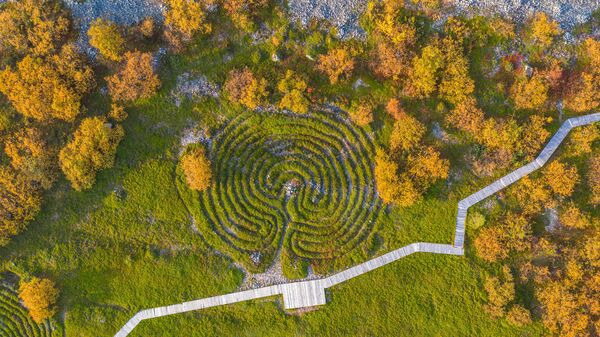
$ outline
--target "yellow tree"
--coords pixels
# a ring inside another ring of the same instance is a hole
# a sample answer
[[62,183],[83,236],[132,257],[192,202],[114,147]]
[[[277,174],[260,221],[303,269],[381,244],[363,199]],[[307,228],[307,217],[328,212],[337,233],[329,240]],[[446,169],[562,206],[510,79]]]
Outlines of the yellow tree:
[[484,122],[484,113],[477,106],[474,98],[468,98],[455,106],[445,118],[446,123],[458,129],[473,135],[479,131]]
[[540,72],[534,72],[533,76],[530,79],[525,76],[518,76],[515,80],[510,90],[511,96],[517,109],[522,109],[539,110],[544,106],[548,98],[548,94],[549,86],[547,81]]
[[199,0],[166,0],[165,24],[181,35],[185,39],[191,39],[192,36],[197,33],[209,33],[211,30],[211,25],[207,21],[204,2]]
[[201,191],[207,190],[210,186],[212,174],[211,168],[211,164],[205,154],[204,148],[200,147],[197,147],[188,151],[181,157],[180,162],[187,183],[190,188],[194,190]]
[[229,74],[228,78],[224,85],[224,89],[229,99],[233,101],[241,104],[252,110],[257,108],[265,99],[268,95],[267,88],[266,89],[267,84],[265,79],[257,79],[249,68],[246,67],[240,70],[232,70]]
[[485,227],[480,230],[474,241],[474,245],[477,256],[488,262],[494,262],[506,258],[508,255],[508,251],[504,248],[500,239],[503,233],[500,228],[494,226],[492,227]]
[[97,171],[101,169],[109,168],[113,166],[117,147],[124,135],[124,130],[120,125],[114,126],[108,123],[104,119],[97,117],[92,117],[84,119],[74,134],[73,139],[62,148],[59,154],[59,161],[61,169],[74,188],[79,191],[91,188],[95,182]]
[[392,151],[407,151],[416,147],[420,142],[426,131],[426,127],[414,117],[407,114],[405,114],[395,122],[390,136],[390,147]]
[[7,139],[5,143],[5,152],[11,160],[11,165],[16,169],[20,171],[30,180],[39,184],[45,189],[50,188],[57,176],[56,167],[56,152],[50,147],[41,131],[35,128],[25,128],[20,130]]
[[65,40],[69,32],[70,21],[67,12],[62,5],[60,1],[52,0],[22,0],[20,1],[12,1],[6,2],[0,10],[0,54],[7,53],[14,53],[18,55],[23,55],[29,53],[36,55],[47,55],[56,51],[61,43]]
[[118,73],[106,78],[108,83],[108,88],[112,98],[118,101],[131,101],[143,98],[148,98],[154,95],[160,86],[160,81],[152,66],[152,55],[149,53],[144,53],[137,51],[125,53],[125,63]]
[[552,20],[543,12],[537,12],[530,20],[525,30],[525,39],[527,43],[533,44],[545,49],[551,45],[555,37],[562,33],[557,22]]
[[436,42],[423,48],[421,55],[414,58],[412,62],[412,67],[409,73],[409,78],[407,84],[409,85],[408,90],[410,95],[416,97],[429,97],[434,93],[437,87],[437,82],[444,63],[444,54]]
[[448,160],[442,158],[439,152],[432,147],[425,147],[425,148],[415,153],[408,156],[407,163],[408,168],[407,172],[411,175],[411,179],[419,190],[423,191],[430,187],[433,183],[439,179],[446,179],[448,176],[449,168],[450,164]]
[[447,37],[444,41],[445,66],[442,73],[438,91],[441,98],[455,105],[464,101],[474,92],[474,81],[470,78],[468,70],[469,66],[467,58],[462,53],[461,46],[456,42]]
[[587,177],[587,182],[591,192],[590,195],[590,203],[594,205],[600,205],[600,155],[596,154],[590,158],[588,166],[589,166]]
[[308,113],[309,102],[305,95],[307,88],[306,82],[299,76],[291,70],[287,70],[284,78],[278,82],[278,90],[283,96],[280,101],[278,106],[282,109],[287,109],[299,113]]
[[350,51],[344,48],[336,48],[331,50],[326,54],[320,56],[318,61],[317,68],[319,70],[327,75],[331,84],[337,83],[340,77],[347,78],[351,76],[355,63]]
[[578,128],[576,128],[571,134],[569,143],[570,147],[569,149],[572,154],[577,156],[592,153],[592,146],[594,142],[600,139],[600,132],[598,128],[595,124],[592,124]]
[[385,203],[393,203],[397,201],[402,192],[398,177],[398,164],[391,159],[382,149],[377,149],[376,153],[375,162],[374,175],[379,195]]
[[59,292],[55,285],[51,280],[43,278],[35,278],[35,277],[28,282],[22,282],[19,288],[19,296],[35,322],[39,323],[53,316],[57,312],[56,303],[58,298]]
[[531,158],[532,157],[538,154],[544,144],[550,135],[550,132],[545,129],[545,125],[551,121],[551,119],[536,115],[532,115],[521,131],[521,135],[518,142],[521,150]]
[[28,55],[19,62],[16,69],[8,67],[0,73],[0,92],[7,96],[17,111],[28,117],[34,118],[41,121],[47,121],[54,118],[66,121],[72,122],[81,111],[81,98],[92,89],[95,83],[92,69],[87,65],[72,45],[65,45],[59,54],[45,59]]
[[113,22],[99,18],[93,21],[88,31],[89,41],[91,46],[97,49],[102,56],[109,60],[118,62],[123,58],[123,54],[125,50],[125,40],[121,34],[117,25]]
[[575,167],[568,166],[560,161],[556,160],[547,165],[547,166],[543,172],[545,182],[552,192],[559,196],[564,197],[570,196],[573,193],[575,185],[580,181],[579,176]]
[[0,165],[0,246],[5,245],[11,237],[19,233],[25,229],[27,224],[34,219],[40,209],[42,198],[40,191],[36,189],[33,183],[22,174],[18,172],[12,167]]
[[375,105],[371,97],[365,96],[357,100],[353,101],[351,106],[348,112],[351,120],[355,123],[360,126],[365,126],[371,123],[374,119],[373,112]]

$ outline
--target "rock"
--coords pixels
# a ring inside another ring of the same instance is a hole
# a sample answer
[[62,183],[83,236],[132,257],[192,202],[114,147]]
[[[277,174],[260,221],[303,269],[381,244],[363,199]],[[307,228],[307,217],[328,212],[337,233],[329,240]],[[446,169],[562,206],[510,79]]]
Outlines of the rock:
[[364,82],[361,78],[360,78],[356,80],[352,87],[353,87],[354,90],[357,90],[358,88],[365,87],[369,87],[369,85]]
[[271,60],[274,62],[279,62],[280,60],[280,58],[277,52],[274,52],[271,56]]
[[301,25],[305,26],[309,23],[311,19],[326,20],[332,23],[338,29],[338,35],[342,38],[361,38],[365,36],[365,32],[359,25],[359,15],[366,9],[367,1],[361,0],[288,0],[288,11],[291,22],[300,22]]

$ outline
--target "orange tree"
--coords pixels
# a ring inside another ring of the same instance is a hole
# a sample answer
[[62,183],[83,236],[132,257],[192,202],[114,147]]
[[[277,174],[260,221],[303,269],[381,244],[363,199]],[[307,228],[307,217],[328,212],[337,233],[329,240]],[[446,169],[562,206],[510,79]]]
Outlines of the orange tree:
[[24,306],[28,309],[31,316],[35,322],[40,323],[44,320],[51,317],[56,313],[57,309],[55,305],[58,298],[59,292],[55,285],[51,280],[43,278],[42,279],[33,277],[29,282],[22,282],[19,288],[19,296],[23,302]]

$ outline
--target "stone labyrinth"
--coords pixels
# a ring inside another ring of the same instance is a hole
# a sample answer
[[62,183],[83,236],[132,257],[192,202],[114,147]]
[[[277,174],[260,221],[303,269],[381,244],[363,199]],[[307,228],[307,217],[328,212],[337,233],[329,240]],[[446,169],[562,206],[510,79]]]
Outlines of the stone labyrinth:
[[301,115],[246,113],[232,120],[211,140],[208,151],[213,167],[214,180],[210,189],[200,194],[200,203],[204,217],[202,235],[216,248],[230,254],[249,269],[259,271],[272,264],[281,248],[282,263],[333,261],[350,253],[363,243],[374,231],[382,204],[377,195],[373,175],[372,161],[375,146],[365,132],[332,114],[324,113]]

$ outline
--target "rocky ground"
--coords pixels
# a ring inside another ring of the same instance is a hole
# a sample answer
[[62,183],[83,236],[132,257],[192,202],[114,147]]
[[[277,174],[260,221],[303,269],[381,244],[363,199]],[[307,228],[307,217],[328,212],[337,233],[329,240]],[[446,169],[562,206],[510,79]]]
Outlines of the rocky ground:
[[[519,22],[523,20],[536,11],[544,11],[560,23],[564,30],[569,30],[574,26],[585,21],[594,10],[600,8],[600,0],[446,0],[447,4],[453,6],[457,12],[468,14],[497,14],[512,18]],[[137,22],[146,17],[152,17],[162,22],[164,5],[160,0],[64,0],[66,4],[72,11],[77,23],[85,32],[93,19],[100,17],[106,18],[121,24],[131,24]],[[289,13],[292,21],[307,24],[311,19],[328,20],[334,24],[338,29],[340,36],[345,38],[362,36],[364,32],[359,25],[359,17],[366,7],[367,0],[288,0]],[[86,45],[86,35],[82,34],[81,42]]]
[[[91,22],[97,18],[103,18],[108,19],[117,23],[127,25],[136,23],[147,17],[151,17],[159,22],[163,22],[163,13],[164,5],[161,0],[67,0],[63,0],[67,7],[71,9],[75,22],[81,32],[87,32]],[[94,51],[89,46],[87,42],[87,34],[80,34],[79,42],[81,47],[87,50],[89,54],[93,55]]]

